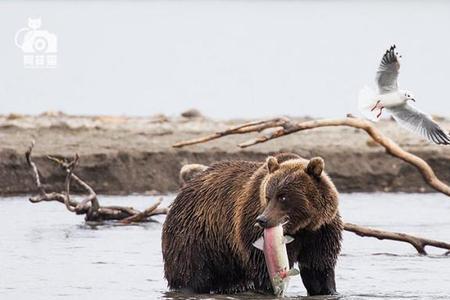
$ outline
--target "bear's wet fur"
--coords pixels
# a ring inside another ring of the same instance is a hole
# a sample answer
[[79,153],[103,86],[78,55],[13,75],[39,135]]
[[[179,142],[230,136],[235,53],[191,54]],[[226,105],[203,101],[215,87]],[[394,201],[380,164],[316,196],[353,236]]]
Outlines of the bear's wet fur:
[[197,175],[186,182],[171,206],[163,227],[162,244],[165,276],[171,289],[185,290],[200,293],[230,293],[250,290],[268,292],[272,290],[265,263],[263,252],[255,248],[252,243],[263,235],[263,229],[255,226],[256,219],[260,215],[266,216],[268,222],[267,227],[288,221],[284,228],[284,233],[293,236],[295,240],[286,246],[291,267],[298,262],[303,282],[309,295],[324,295],[336,293],[334,268],[340,251],[343,226],[338,210],[338,193],[333,183],[325,173],[323,160],[317,157],[310,160],[302,159],[298,155],[282,153],[274,157],[269,157],[266,162],[230,161],[219,162],[201,170]]

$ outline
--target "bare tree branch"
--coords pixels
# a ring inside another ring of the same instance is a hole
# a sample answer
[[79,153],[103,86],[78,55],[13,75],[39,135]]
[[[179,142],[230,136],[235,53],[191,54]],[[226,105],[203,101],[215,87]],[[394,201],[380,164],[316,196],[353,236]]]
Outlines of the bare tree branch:
[[29,198],[30,202],[35,203],[43,201],[57,201],[66,205],[66,206],[70,211],[74,211],[70,208],[75,207],[77,203],[67,198],[65,194],[52,192],[53,193],[47,193],[41,182],[39,172],[36,164],[32,161],[31,156],[32,151],[35,144],[34,139],[29,148],[25,154],[28,165],[30,166],[33,172],[34,177],[36,186],[39,192],[39,195]]
[[191,140],[177,143],[172,146],[176,148],[180,148],[189,145],[197,144],[207,142],[224,136],[236,134],[243,134],[253,132],[260,132],[265,129],[270,128],[282,126],[290,121],[286,118],[276,118],[271,120],[263,121],[257,121],[246,123],[236,126],[230,128],[223,131],[219,132],[196,139]]
[[30,146],[28,149],[25,154],[28,165],[32,168],[33,174],[34,172],[35,183],[41,196],[45,196],[46,194],[45,190],[42,185],[40,179],[39,173],[36,165],[31,159],[31,153],[33,148],[35,144],[35,142],[33,139]]
[[160,197],[156,203],[145,210],[120,221],[121,223],[125,224],[129,224],[135,222],[140,222],[145,219],[151,216],[158,214],[166,214],[168,210],[167,209],[167,208],[158,208],[162,201],[162,197],[161,199]]
[[[68,210],[77,214],[84,214],[86,221],[91,221],[100,222],[106,220],[114,220],[119,221],[129,219],[123,224],[128,224],[132,222],[143,222],[148,221],[151,216],[167,213],[167,208],[157,207],[161,204],[161,199],[151,206],[142,212],[131,207],[115,206],[101,206],[98,200],[94,189],[83,180],[75,174],[73,172],[79,160],[79,156],[76,154],[74,159],[70,161],[62,160],[52,156],[47,156],[47,158],[56,163],[66,172],[65,185],[65,191],[61,193],[53,192],[47,194],[41,182],[38,168],[31,158],[32,150],[34,146],[34,140],[25,154],[27,162],[32,171],[39,194],[30,198],[29,201],[35,203],[46,201],[55,201],[64,204]],[[70,188],[72,179],[88,192],[88,196],[80,202],[71,199],[70,194]]]
[[[395,241],[406,242],[410,244],[417,250],[419,254],[426,255],[425,246],[431,246],[448,250],[450,250],[450,244],[445,242],[422,238],[403,233],[385,231],[364,227],[357,225],[349,223],[344,223],[344,230],[354,233],[362,237],[373,237],[382,240],[391,240]],[[445,256],[446,255],[450,252],[446,252]]]
[[279,118],[243,124],[209,136],[192,140],[176,143],[173,147],[182,147],[188,145],[203,143],[214,139],[228,135],[256,132],[269,128],[280,128],[274,131],[239,144],[239,147],[244,148],[261,143],[300,131],[317,128],[324,127],[347,126],[364,130],[375,142],[385,148],[387,153],[404,161],[414,166],[421,174],[427,184],[437,191],[450,197],[450,187],[439,179],[435,174],[431,167],[421,158],[404,150],[397,144],[387,137],[370,122],[362,119],[350,116],[344,119],[326,119],[301,122],[296,123],[284,118]]
[[79,210],[86,206],[89,202],[92,205],[89,207],[88,218],[90,218],[97,214],[100,207],[96,194],[92,187],[73,173],[73,169],[74,169],[79,159],[78,153],[77,155],[76,153],[74,161],[68,162],[64,161],[52,156],[47,156],[47,158],[56,163],[67,172],[66,181],[65,183],[66,187],[66,198],[70,199],[69,191],[70,187],[70,179],[72,179],[82,187],[88,192],[88,196],[77,205],[76,209]]
[[70,205],[69,206],[70,194],[70,184],[72,176],[73,171],[78,161],[79,157],[80,156],[76,155],[73,161],[69,162],[66,167],[66,171],[67,173],[65,181],[66,190],[65,193],[66,199],[65,204],[67,209],[73,212],[76,210],[74,208],[73,211]]

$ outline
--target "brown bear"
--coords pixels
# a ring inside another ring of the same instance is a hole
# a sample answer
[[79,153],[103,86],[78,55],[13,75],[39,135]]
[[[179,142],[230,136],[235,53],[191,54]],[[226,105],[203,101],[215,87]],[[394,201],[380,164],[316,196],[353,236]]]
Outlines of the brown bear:
[[333,183],[324,171],[324,160],[318,157],[307,160],[293,154],[282,154],[268,158],[265,163],[245,161],[224,161],[199,170],[198,174],[186,181],[171,206],[163,227],[162,238],[162,247],[165,276],[171,289],[178,289],[201,293],[230,293],[251,290],[270,293],[272,289],[266,268],[263,252],[255,248],[252,243],[262,236],[264,229],[285,222],[284,233],[293,236],[295,240],[287,245],[290,268],[295,262],[299,265],[301,277],[309,295],[327,295],[336,293],[334,268],[341,248],[341,238],[343,226],[338,210],[338,193]]

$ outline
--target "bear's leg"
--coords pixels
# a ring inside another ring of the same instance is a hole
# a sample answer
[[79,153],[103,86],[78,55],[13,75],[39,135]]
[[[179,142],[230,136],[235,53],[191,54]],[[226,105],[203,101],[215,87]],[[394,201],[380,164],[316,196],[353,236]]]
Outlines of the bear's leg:
[[302,279],[304,285],[307,290],[309,296],[320,295],[329,295],[336,294],[335,276],[334,272],[334,268],[332,268],[321,270],[316,270],[311,268],[307,268],[303,267],[300,272]]
[[300,241],[300,250],[297,258],[303,283],[309,295],[327,295],[336,294],[335,273],[334,269],[341,247],[343,225],[339,215],[337,215],[332,223],[324,225],[317,230],[303,230],[299,233],[298,237]]

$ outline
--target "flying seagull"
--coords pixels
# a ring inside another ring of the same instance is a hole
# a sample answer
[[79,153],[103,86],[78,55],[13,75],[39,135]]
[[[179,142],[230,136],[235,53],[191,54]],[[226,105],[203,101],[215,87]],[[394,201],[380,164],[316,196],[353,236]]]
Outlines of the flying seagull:
[[393,45],[387,50],[383,56],[376,75],[376,81],[378,85],[378,95],[370,88],[366,86],[359,92],[359,109],[367,118],[373,121],[378,121],[382,115],[383,109],[391,113],[395,120],[403,127],[424,137],[430,141],[439,144],[450,145],[450,137],[437,123],[432,120],[431,116],[421,111],[410,104],[409,101],[415,102],[414,96],[408,91],[399,89],[397,80],[400,66],[399,58],[401,58],[395,50],[397,46]]

